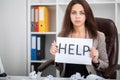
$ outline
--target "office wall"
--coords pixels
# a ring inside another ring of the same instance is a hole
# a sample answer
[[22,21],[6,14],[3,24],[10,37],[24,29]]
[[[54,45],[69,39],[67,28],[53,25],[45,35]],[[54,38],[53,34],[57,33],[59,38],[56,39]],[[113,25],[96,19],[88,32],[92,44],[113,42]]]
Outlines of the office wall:
[[10,75],[26,75],[27,58],[26,53],[26,31],[27,33],[26,28],[26,0],[0,0],[0,54],[2,58],[3,63],[5,70],[6,73]]

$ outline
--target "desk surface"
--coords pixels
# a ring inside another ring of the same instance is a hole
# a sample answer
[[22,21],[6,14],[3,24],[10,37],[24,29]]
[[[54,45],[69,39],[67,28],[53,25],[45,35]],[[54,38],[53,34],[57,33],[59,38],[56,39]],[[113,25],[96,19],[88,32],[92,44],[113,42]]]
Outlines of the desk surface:
[[[37,79],[31,79],[27,76],[8,76],[8,80],[44,80],[46,78],[44,77],[40,77]],[[54,78],[54,80],[70,80],[67,78]]]
[[[37,79],[31,79],[27,76],[8,76],[7,79],[0,79],[1,80],[44,80],[46,78],[44,77],[40,77]],[[54,78],[54,80],[71,80],[68,78]],[[107,80],[117,80],[115,79],[104,79]]]

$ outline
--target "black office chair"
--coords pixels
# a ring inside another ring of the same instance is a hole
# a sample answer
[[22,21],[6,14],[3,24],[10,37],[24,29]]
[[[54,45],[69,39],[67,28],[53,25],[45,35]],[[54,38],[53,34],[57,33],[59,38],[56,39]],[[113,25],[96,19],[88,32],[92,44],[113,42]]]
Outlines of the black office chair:
[[[98,28],[98,30],[104,33],[106,38],[106,47],[109,60],[109,67],[103,72],[102,73],[103,77],[105,78],[116,79],[116,75],[117,69],[120,69],[120,65],[118,65],[118,57],[119,51],[118,53],[119,49],[118,37],[118,33],[116,27],[114,23],[111,19],[101,18],[95,18]],[[52,64],[53,65],[54,65],[54,61],[55,60],[51,59],[49,60],[45,63],[41,65],[38,67],[38,71],[42,71],[48,67],[48,66]]]

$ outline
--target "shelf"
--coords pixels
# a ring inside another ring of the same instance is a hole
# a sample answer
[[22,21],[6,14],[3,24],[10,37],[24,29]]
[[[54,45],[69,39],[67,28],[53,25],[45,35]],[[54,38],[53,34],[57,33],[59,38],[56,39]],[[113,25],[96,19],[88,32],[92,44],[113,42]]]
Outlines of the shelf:
[[[56,41],[56,37],[61,30],[62,24],[63,24],[63,20],[66,8],[68,4],[71,0],[28,0],[28,25],[27,23],[28,27],[28,57],[29,55],[28,62],[29,60],[28,65],[28,72],[29,74],[30,70],[31,63],[35,63],[40,64],[38,63],[43,63],[48,59],[54,59],[54,56],[50,54],[50,51],[49,50],[51,46],[51,44],[55,39]],[[119,34],[120,36],[120,14],[119,16],[120,12],[120,0],[87,0],[90,5],[90,6],[92,9],[93,13],[95,17],[100,17],[112,19],[114,21],[115,21]],[[48,32],[32,32],[31,29],[31,15],[30,11],[32,6],[47,6],[49,8],[50,12],[50,31]],[[30,55],[31,51],[31,40],[30,38],[32,34],[41,35],[45,35],[46,40],[45,41],[45,60],[39,60],[31,61]]]
[[117,3],[120,3],[120,0],[117,0]]
[[43,59],[45,60],[32,60],[31,63],[43,63],[47,61],[47,59]]
[[46,34],[47,35],[56,34],[56,32],[31,32],[31,34]]
[[115,3],[115,0],[86,0],[89,2],[87,3],[94,4],[108,4]]
[[[115,4],[115,0],[87,0],[89,4]],[[58,5],[69,5],[67,4],[71,1],[69,0],[59,0],[57,1]]]
[[33,4],[43,4],[46,5],[44,4],[49,5],[56,4],[56,0],[28,0],[28,2],[30,5]]
[[115,2],[115,0],[86,0],[89,2],[104,2],[102,3],[107,2],[109,3],[110,2]]
[[58,5],[59,4],[63,4],[64,3],[68,4],[71,0],[57,0]]
[[57,28],[57,35],[60,31],[62,26],[63,19],[67,5],[60,5],[57,7],[58,9],[57,15],[61,15],[56,17],[58,17],[57,20],[58,27]]
[[56,0],[38,0],[40,4],[41,3],[56,3]]
[[117,5],[117,17],[116,15],[117,22],[116,23],[118,24],[116,24],[119,34],[120,32],[120,3],[118,4]]
[[31,3],[32,6],[40,5],[43,6],[41,5],[51,6],[55,6],[57,4],[55,3]]
[[115,2],[87,2],[90,4],[115,4]]
[[115,20],[115,4],[90,4],[91,7],[94,15],[96,17],[100,17],[112,19],[114,22]]

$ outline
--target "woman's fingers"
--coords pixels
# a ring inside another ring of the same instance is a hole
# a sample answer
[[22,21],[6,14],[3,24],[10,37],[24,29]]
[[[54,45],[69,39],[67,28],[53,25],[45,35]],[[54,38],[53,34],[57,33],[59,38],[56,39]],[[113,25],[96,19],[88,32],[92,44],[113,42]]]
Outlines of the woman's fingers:
[[52,44],[51,43],[50,53],[54,55],[56,55],[56,54],[58,50],[55,40],[54,40]]
[[91,48],[90,57],[91,57],[93,62],[96,63],[98,62],[98,58],[99,54],[97,49],[94,47]]

